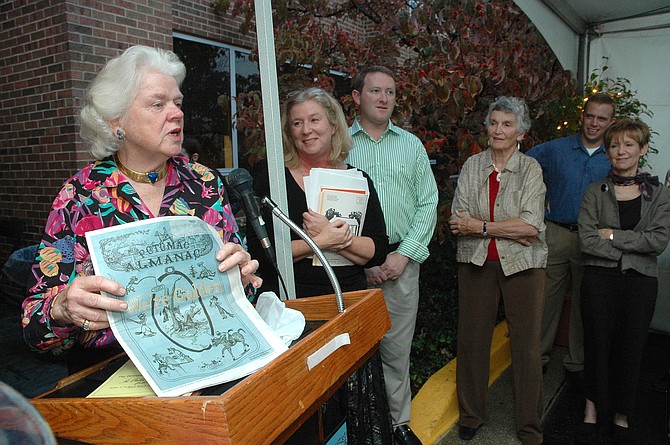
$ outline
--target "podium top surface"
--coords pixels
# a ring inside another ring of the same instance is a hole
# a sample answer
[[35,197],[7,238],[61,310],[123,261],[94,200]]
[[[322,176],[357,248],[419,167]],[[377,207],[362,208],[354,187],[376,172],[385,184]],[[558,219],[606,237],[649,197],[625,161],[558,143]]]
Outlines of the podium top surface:
[[[334,295],[313,297],[286,301],[286,305],[303,313],[307,321],[324,322],[279,357],[264,367],[235,384],[220,395],[161,398],[157,397],[88,399],[77,397],[57,397],[58,392],[64,393],[65,388],[104,368],[104,364],[93,367],[62,380],[55,390],[33,399],[32,403],[47,421],[57,438],[61,438],[95,444],[113,443],[140,444],[158,443],[163,444],[193,442],[197,443],[256,444],[280,443],[287,438],[371,356],[378,346],[378,342],[391,325],[381,289],[344,293],[345,311],[339,314]],[[347,333],[351,342],[335,349],[310,370],[306,360],[330,341]]]

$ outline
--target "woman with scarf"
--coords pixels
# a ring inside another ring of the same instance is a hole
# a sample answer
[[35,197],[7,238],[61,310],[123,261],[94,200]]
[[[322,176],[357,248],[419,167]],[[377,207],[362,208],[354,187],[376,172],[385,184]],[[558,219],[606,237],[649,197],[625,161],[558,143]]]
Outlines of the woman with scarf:
[[647,153],[650,136],[649,126],[638,120],[623,119],[611,125],[604,135],[606,153],[612,166],[607,178],[591,185],[583,197],[579,217],[579,236],[584,259],[585,271],[581,289],[585,345],[586,404],[584,420],[578,431],[576,439],[578,443],[592,443],[611,426],[613,444],[633,444],[635,435],[627,421],[634,407],[641,360],[657,296],[657,256],[663,252],[668,242],[670,221],[670,192],[660,184],[657,177],[639,171],[640,159]]

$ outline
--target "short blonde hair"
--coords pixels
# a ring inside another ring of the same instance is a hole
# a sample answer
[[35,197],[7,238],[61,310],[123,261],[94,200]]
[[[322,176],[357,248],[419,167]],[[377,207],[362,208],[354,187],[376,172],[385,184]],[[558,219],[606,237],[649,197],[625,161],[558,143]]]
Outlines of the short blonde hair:
[[329,158],[332,162],[341,161],[347,158],[349,151],[354,144],[348,130],[348,126],[342,109],[339,103],[331,94],[320,88],[312,87],[294,91],[289,94],[283,105],[281,114],[282,132],[285,165],[290,168],[296,168],[299,164],[299,160],[298,153],[291,136],[291,124],[289,121],[289,116],[292,109],[295,105],[311,100],[316,102],[323,107],[330,124],[335,126],[335,132],[332,137],[332,143],[331,152]]
[[611,124],[605,132],[604,137],[605,148],[608,149],[613,140],[618,140],[625,136],[629,137],[637,142],[641,148],[649,143],[651,132],[647,124],[638,119],[623,118]]

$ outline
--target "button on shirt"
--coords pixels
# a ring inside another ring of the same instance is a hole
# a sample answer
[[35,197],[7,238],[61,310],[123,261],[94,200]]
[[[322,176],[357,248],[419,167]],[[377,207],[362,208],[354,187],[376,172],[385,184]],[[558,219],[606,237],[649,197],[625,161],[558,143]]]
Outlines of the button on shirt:
[[355,143],[348,157],[348,163],[366,172],[372,179],[379,196],[385,220],[390,244],[401,243],[395,251],[421,264],[429,256],[428,245],[432,237],[437,217],[438,190],[424,146],[417,137],[389,122],[387,129],[378,141],[371,137],[361,126],[357,118],[349,130]]
[[590,184],[606,177],[611,167],[610,163],[605,153],[603,144],[592,155],[588,154],[578,134],[572,136],[553,140],[537,145],[525,154],[536,159],[542,168],[545,183],[547,187],[547,205],[545,216],[547,220],[568,224],[573,224],[577,223],[581,200],[584,193]]

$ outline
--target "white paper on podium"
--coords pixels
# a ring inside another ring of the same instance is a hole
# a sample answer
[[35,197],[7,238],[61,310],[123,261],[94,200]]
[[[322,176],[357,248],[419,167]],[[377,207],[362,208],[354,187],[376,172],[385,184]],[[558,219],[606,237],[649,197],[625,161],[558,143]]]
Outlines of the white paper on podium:
[[297,340],[303,332],[306,324],[304,315],[299,311],[287,307],[278,297],[274,292],[263,292],[258,298],[256,305],[256,309],[261,317],[275,334],[279,336],[287,347],[295,340]]

